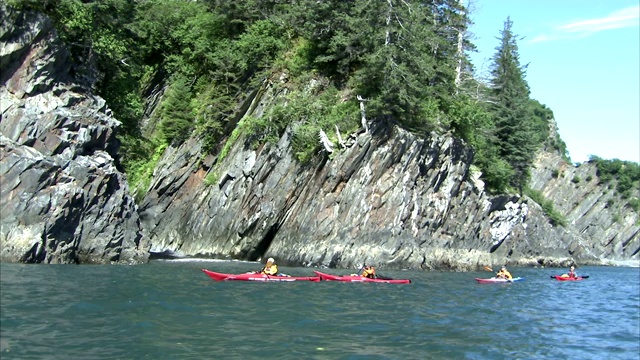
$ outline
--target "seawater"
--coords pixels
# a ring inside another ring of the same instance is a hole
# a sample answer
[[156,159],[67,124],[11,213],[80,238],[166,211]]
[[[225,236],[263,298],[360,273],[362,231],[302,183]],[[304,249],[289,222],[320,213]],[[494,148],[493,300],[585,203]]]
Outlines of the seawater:
[[[382,275],[413,280],[410,285],[324,282],[215,282],[201,272],[202,267],[221,272],[236,273],[259,269],[259,263],[202,261],[154,261],[146,265],[130,266],[97,266],[0,264],[0,359],[415,359],[640,359],[640,269],[617,267],[580,267],[578,272],[591,278],[578,282],[559,282],[549,278],[565,269],[511,268],[513,275],[523,277],[526,281],[507,284],[477,284],[474,277],[491,277],[489,272],[463,273],[432,271],[378,271]],[[281,268],[282,272],[301,276],[313,275],[311,268]],[[349,270],[324,269],[328,273],[346,274]]]

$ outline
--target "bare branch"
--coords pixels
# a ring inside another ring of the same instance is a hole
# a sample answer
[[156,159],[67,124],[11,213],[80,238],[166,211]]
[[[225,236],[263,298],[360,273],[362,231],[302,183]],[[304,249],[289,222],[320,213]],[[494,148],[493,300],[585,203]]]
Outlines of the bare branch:
[[320,137],[320,142],[328,153],[333,153],[333,145],[326,134],[321,128],[319,133]]
[[337,138],[338,136],[338,141],[342,148],[346,148],[346,145],[342,138],[337,124],[335,126],[336,130]]
[[361,121],[362,125],[365,130],[365,134],[369,132],[369,130],[367,122],[364,103],[366,100],[359,95],[357,95],[357,99],[360,101],[360,105],[361,115],[362,116]]

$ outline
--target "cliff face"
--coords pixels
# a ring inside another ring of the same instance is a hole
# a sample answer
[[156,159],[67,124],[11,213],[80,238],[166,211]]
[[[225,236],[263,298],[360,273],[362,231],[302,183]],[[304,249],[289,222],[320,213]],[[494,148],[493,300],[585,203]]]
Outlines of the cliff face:
[[35,13],[12,13],[2,6],[2,16],[0,64],[2,68],[0,94],[2,120],[0,124],[0,239],[1,243],[0,260],[45,263],[138,263],[147,261],[149,245],[142,238],[136,204],[129,193],[125,177],[115,168],[114,159],[118,145],[113,133],[120,123],[111,116],[104,100],[92,95],[88,89],[74,82],[70,75],[69,55],[59,40],[49,20]]
[[[584,179],[596,171],[588,165],[576,168],[549,154],[541,153],[533,178],[533,187],[543,192],[569,220],[566,228],[552,226],[538,205],[526,197],[488,195],[470,167],[473,154],[465,144],[451,136],[432,133],[420,138],[396,127],[371,124],[371,131],[352,134],[344,148],[329,156],[323,152],[309,164],[299,164],[291,154],[291,135],[287,130],[277,144],[267,144],[254,151],[240,138],[221,162],[201,152],[199,141],[190,139],[180,147],[167,147],[145,199],[136,207],[123,175],[114,166],[118,144],[113,135],[119,126],[104,102],[69,76],[69,58],[47,20],[35,14],[21,14],[14,22],[2,21],[0,62],[1,68],[0,176],[1,260],[31,262],[146,262],[149,250],[187,256],[209,256],[257,260],[265,256],[275,256],[280,264],[315,266],[351,267],[364,262],[390,268],[431,268],[465,270],[504,263],[530,265],[600,264],[604,260],[639,260],[638,213],[610,201],[607,190],[593,182],[575,187],[573,173]],[[268,81],[246,101],[244,116],[259,117],[281,97]],[[551,177],[555,169],[563,169],[563,176]],[[211,186],[205,183],[207,175],[217,180]]]
[[[587,162],[577,166],[568,163],[556,154],[550,153],[540,153],[537,157],[532,175],[531,187],[542,192],[545,197],[553,202],[556,209],[566,217],[569,228],[589,243],[598,253],[603,258],[620,260],[631,259],[638,260],[640,251],[640,218],[638,214],[639,209],[631,209],[627,200],[620,198],[612,185],[600,183],[595,164]],[[631,197],[639,197],[639,189],[635,189]]]
[[[600,263],[601,257],[629,259],[632,255],[609,244],[597,244],[569,228],[553,227],[538,205],[529,199],[515,196],[489,196],[469,169],[473,154],[464,144],[450,136],[429,134],[424,140],[397,128],[373,125],[371,133],[353,134],[348,148],[307,165],[301,165],[293,159],[290,149],[290,133],[285,133],[277,144],[251,151],[240,139],[222,163],[213,165],[211,157],[200,163],[198,143],[192,141],[179,148],[168,150],[156,171],[156,178],[140,207],[142,221],[156,251],[168,251],[183,255],[227,256],[235,258],[256,259],[266,256],[276,257],[281,263],[343,267],[350,267],[363,262],[399,268],[428,268],[473,269],[486,264],[508,263],[527,265],[564,265],[572,259],[581,263]],[[268,82],[253,100],[246,115],[261,116],[265,105],[277,101]],[[207,172],[216,172],[218,181],[212,186],[204,185]]]

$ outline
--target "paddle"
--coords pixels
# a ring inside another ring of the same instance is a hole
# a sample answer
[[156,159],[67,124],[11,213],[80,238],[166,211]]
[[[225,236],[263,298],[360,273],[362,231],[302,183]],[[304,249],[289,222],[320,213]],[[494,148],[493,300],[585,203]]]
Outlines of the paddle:
[[491,272],[495,272],[494,271],[491,267],[487,266],[484,266],[484,270]]
[[[590,277],[588,276],[577,276],[577,278],[579,278],[586,279]],[[555,279],[557,275],[551,275],[550,278],[554,278]]]

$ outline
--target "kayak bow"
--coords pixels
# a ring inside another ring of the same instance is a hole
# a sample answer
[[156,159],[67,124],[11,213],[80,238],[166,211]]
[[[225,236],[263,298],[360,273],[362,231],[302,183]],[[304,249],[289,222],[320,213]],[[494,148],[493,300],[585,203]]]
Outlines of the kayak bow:
[[335,275],[323,273],[318,271],[313,272],[320,277],[324,281],[354,282],[368,282],[379,283],[402,284],[408,284],[412,281],[408,279],[393,279],[373,278],[369,278],[357,275],[356,276],[348,275]]
[[239,281],[250,281],[273,282],[281,282],[304,281],[320,282],[320,277],[305,277],[283,276],[274,276],[257,273],[231,274],[220,273],[211,271],[206,269],[201,269],[205,274],[214,280],[219,281],[230,281],[234,280]]

